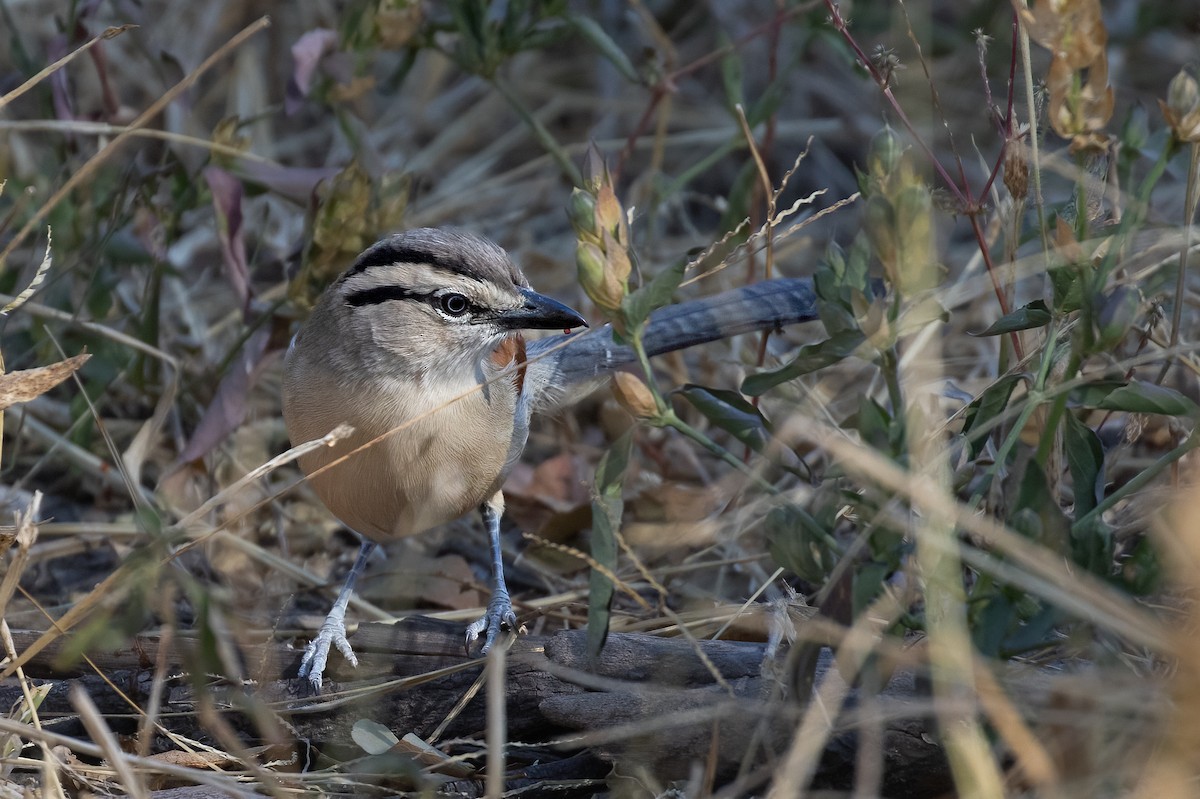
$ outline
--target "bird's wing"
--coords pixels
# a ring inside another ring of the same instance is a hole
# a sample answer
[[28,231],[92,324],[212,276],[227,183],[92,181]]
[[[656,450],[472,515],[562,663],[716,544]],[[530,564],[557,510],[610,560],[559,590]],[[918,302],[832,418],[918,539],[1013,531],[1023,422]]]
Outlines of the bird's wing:
[[[652,356],[750,332],[775,328],[816,319],[816,300],[811,279],[791,278],[765,281],[707,298],[664,307],[652,314],[643,336],[647,352]],[[633,350],[614,343],[610,325],[564,337],[550,337],[529,342],[525,384],[532,412],[547,412],[566,405],[590,391],[612,371],[635,361]]]

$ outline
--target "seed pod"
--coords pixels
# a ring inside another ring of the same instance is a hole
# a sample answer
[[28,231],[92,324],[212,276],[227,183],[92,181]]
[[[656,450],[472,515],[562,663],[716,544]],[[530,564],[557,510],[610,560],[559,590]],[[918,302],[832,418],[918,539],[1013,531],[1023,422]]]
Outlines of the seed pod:
[[932,220],[932,203],[929,191],[924,185],[909,185],[898,191],[893,201],[897,250],[897,262],[896,266],[900,287],[907,292],[926,290],[935,286],[938,280],[933,251]]
[[643,380],[638,376],[628,372],[616,372],[613,377],[612,392],[618,403],[627,411],[636,418],[643,419],[650,419],[658,416],[658,408],[653,394]]
[[576,256],[579,280],[586,294],[598,307],[610,311],[614,311],[620,308],[622,300],[626,293],[624,283],[616,278],[603,251],[595,244],[587,242],[580,242],[577,247]]
[[876,255],[882,264],[890,282],[895,283],[897,279],[896,271],[897,251],[895,214],[891,204],[887,198],[881,195],[874,195],[867,200],[863,223],[867,236]]
[[1159,101],[1160,107],[1169,126],[1177,139],[1184,142],[1200,142],[1200,89],[1195,78],[1187,70],[1181,70],[1171,81],[1168,87],[1166,102]]
[[593,195],[577,188],[572,191],[568,208],[569,217],[573,228],[581,238],[592,240],[598,237],[598,233],[595,221],[596,199]]
[[868,170],[871,175],[884,180],[894,169],[903,154],[903,150],[890,127],[886,127],[872,138],[869,146],[868,163]]
[[1104,302],[1096,319],[1096,340],[1098,348],[1102,350],[1111,350],[1118,346],[1136,319],[1141,307],[1141,300],[1137,291],[1127,286],[1117,286]]
[[597,193],[594,218],[596,228],[601,231],[607,231],[614,235],[619,241],[624,241],[622,234],[623,213],[620,203],[616,197],[611,184],[601,186]]

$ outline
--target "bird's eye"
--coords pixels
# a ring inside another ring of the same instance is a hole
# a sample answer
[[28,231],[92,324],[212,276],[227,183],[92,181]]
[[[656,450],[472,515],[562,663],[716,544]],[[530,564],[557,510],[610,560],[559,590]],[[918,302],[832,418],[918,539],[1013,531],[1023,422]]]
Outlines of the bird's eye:
[[457,293],[449,293],[439,297],[439,303],[441,310],[449,316],[458,317],[463,315],[469,310],[469,301],[465,296]]

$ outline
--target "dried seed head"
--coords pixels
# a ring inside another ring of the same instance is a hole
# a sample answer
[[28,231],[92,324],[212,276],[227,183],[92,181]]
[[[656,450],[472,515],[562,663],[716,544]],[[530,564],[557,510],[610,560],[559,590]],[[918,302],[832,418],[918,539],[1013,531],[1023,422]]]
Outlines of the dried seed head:
[[635,418],[644,419],[655,418],[658,414],[658,408],[653,394],[643,380],[634,374],[626,372],[616,372],[613,377],[612,392],[618,403]]
[[591,142],[586,152],[584,162],[584,188],[594,194],[606,183],[611,182],[604,160],[594,142]]
[[605,184],[597,191],[594,214],[595,228],[600,231],[606,231],[615,236],[618,242],[626,243],[624,212],[611,184]]
[[1159,101],[1160,107],[1169,126],[1177,139],[1184,142],[1193,142],[1200,141],[1200,86],[1195,78],[1186,70],[1181,70],[1169,83],[1166,102]]
[[1025,199],[1028,194],[1029,167],[1024,145],[1018,141],[1010,141],[1005,154],[1003,180],[1005,185],[1014,199],[1019,201]]

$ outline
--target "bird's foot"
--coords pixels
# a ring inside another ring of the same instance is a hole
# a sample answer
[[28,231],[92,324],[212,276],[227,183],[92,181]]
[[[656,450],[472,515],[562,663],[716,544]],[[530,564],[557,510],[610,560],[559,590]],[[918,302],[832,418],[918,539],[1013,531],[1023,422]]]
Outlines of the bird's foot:
[[344,617],[330,613],[316,636],[311,640],[306,649],[298,673],[300,678],[307,678],[314,694],[320,694],[324,672],[331,646],[335,646],[352,666],[358,666],[357,658],[347,639]]
[[479,655],[486,655],[502,631],[518,631],[516,616],[508,592],[500,588],[493,593],[485,613],[479,619],[467,627],[465,635],[465,646],[469,655],[473,644],[483,633],[485,639]]

